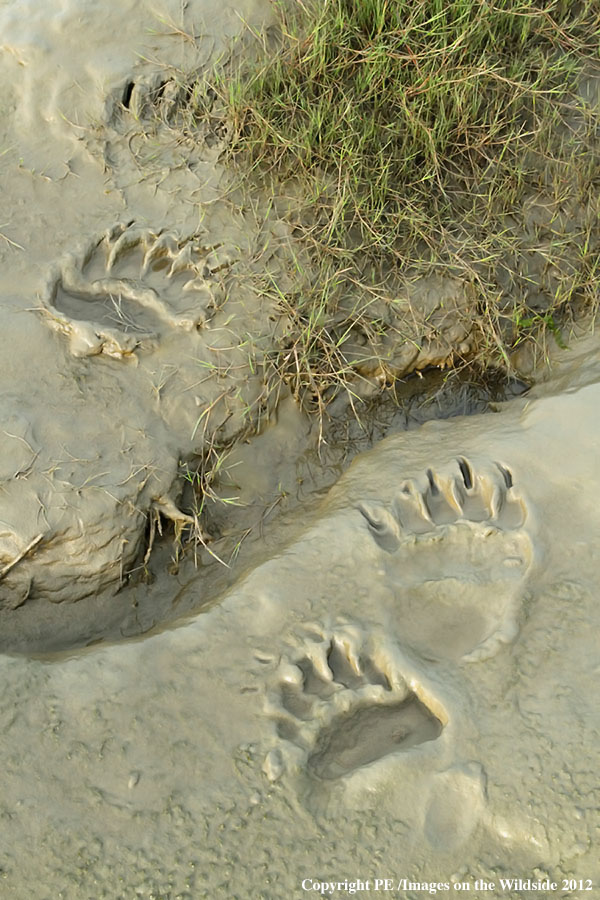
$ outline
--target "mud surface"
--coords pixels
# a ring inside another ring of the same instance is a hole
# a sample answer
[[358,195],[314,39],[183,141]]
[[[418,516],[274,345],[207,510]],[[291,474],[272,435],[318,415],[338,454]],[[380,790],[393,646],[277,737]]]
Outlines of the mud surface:
[[[587,688],[597,666],[596,554],[592,540],[598,525],[596,454],[600,353],[596,340],[571,351],[568,368],[526,398],[516,398],[493,414],[435,421],[385,440],[358,457],[286,546],[249,572],[208,611],[136,641],[96,647],[51,660],[2,657],[3,881],[10,896],[31,897],[31,881],[48,886],[39,896],[201,896],[300,897],[302,879],[399,877],[418,882],[509,878],[598,879],[594,848],[597,706]],[[27,849],[33,833],[40,851],[32,856]],[[199,584],[192,581],[182,591],[195,594]]]
[[2,671],[0,831],[2,891],[11,897],[303,897],[301,881],[404,876],[418,882],[510,878],[597,879],[596,707],[588,690],[597,667],[598,426],[600,351],[593,337],[558,352],[531,394],[520,381],[483,388],[430,371],[469,349],[471,295],[455,278],[414,284],[411,316],[391,330],[403,337],[385,350],[400,386],[383,404],[374,397],[382,373],[369,369],[368,348],[357,375],[358,416],[349,416],[343,397],[332,402],[322,423],[309,419],[286,389],[274,387],[272,359],[285,343],[289,322],[264,280],[282,285],[294,275],[294,253],[282,200],[237,183],[220,161],[226,135],[208,118],[191,137],[178,117],[181,81],[225,56],[244,23],[268,35],[272,11],[262,2],[121,3],[118,8],[72,0],[57,8],[0,0],[0,174],[5,222],[0,225],[0,321],[4,363],[0,410],[0,667]]

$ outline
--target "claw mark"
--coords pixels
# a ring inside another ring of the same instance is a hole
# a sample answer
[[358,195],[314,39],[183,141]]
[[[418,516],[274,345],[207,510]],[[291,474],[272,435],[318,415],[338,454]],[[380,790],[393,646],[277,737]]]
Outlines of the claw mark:
[[426,475],[429,482],[430,487],[432,495],[436,496],[440,493],[437,485],[435,481],[434,475],[431,469],[427,469]]
[[502,475],[507,489],[510,489],[513,485],[513,480],[512,473],[506,468],[499,463],[496,463],[497,468],[498,468]]
[[463,478],[464,484],[467,490],[471,490],[473,486],[473,474],[470,466],[466,459],[460,457],[458,461],[459,468]]

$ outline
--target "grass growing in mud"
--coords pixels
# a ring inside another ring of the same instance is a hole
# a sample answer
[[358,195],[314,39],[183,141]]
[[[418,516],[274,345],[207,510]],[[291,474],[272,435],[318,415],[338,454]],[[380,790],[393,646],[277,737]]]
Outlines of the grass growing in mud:
[[229,75],[217,86],[234,129],[229,152],[239,165],[300,189],[302,200],[294,221],[305,246],[310,246],[313,273],[295,294],[281,292],[282,305],[297,318],[285,359],[289,378],[318,396],[335,381],[344,381],[352,365],[344,354],[344,338],[355,328],[386,331],[385,317],[369,314],[370,299],[340,318],[340,298],[350,290],[392,305],[399,285],[433,272],[455,275],[474,288],[477,349],[482,364],[506,364],[517,343],[559,334],[570,317],[596,305],[599,264],[598,210],[600,51],[600,8],[596,0],[539,2],[524,0],[327,0],[312,3],[299,0],[279,5],[280,47],[264,53],[261,63]]
[[[443,284],[457,284],[469,337],[449,337],[450,353],[432,365],[473,366],[478,377],[509,373],[522,344],[543,351],[547,342],[565,343],[572,321],[597,309],[600,268],[600,4],[593,0],[387,0],[283,0],[275,5],[279,26],[240,44],[208,74],[166,68],[163,80],[145,94],[127,89],[123,103],[134,116],[143,136],[140,170],[149,167],[165,125],[175,147],[215,148],[234,163],[244,190],[227,187],[240,213],[254,212],[257,224],[267,222],[261,202],[288,218],[296,243],[283,240],[285,264],[259,249],[253,267],[234,276],[252,280],[257,295],[270,295],[282,315],[273,328],[273,345],[248,358],[265,372],[265,417],[284,381],[301,400],[313,400],[323,429],[328,405],[344,387],[357,419],[383,385],[392,386],[417,364],[395,358],[398,347],[422,349],[444,335],[418,288],[424,283],[444,299]],[[188,479],[200,501],[192,511],[197,523],[207,500],[218,502],[222,447],[212,441],[205,457]],[[195,35],[163,21],[164,33],[195,44]],[[340,420],[346,412],[344,402],[328,407]],[[154,110],[154,132],[143,123]]]

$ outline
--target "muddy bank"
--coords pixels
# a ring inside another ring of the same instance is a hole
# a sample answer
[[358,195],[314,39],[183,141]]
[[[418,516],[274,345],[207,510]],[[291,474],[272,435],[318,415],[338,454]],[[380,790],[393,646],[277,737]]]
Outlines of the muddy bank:
[[[259,897],[301,896],[301,879],[398,877],[420,882],[509,878],[598,879],[593,847],[596,707],[585,688],[597,664],[596,556],[592,536],[597,533],[596,416],[600,354],[590,341],[533,397],[515,399],[496,414],[436,422],[390,438],[357,458],[289,546],[251,572],[209,612],[138,641],[93,648],[51,662],[3,657],[3,866],[5,887],[15,897],[31,896],[31,878],[70,899],[90,890],[97,897],[231,895]],[[24,857],[32,833],[37,836],[38,853]]]
[[[220,160],[226,138],[208,119],[191,136],[173,122],[171,111],[178,108],[177,79],[212,66],[244,22],[265,29],[270,11],[259,4],[223,6],[215,17],[211,6],[188,3],[178,32],[179,8],[166,2],[160,9],[125,5],[109,23],[97,7],[68,7],[49,22],[33,3],[27,23],[8,2],[1,9],[3,50],[1,60],[7,90],[2,128],[2,190],[12,218],[3,227],[1,305],[4,357],[0,562],[0,597],[5,610],[35,601],[70,602],[105,591],[114,594],[145,571],[152,552],[152,536],[171,523],[178,534],[193,535],[199,546],[210,537],[197,505],[181,509],[181,494],[203,460],[260,427],[277,404],[282,378],[280,363],[293,322],[278,295],[292,280],[297,257],[281,200],[239,185]],[[358,397],[378,393],[392,369],[395,377],[451,361],[457,352],[468,354],[473,302],[466,285],[457,280],[436,278],[412,286],[397,300],[381,354],[387,359],[385,371],[372,363],[373,349],[356,333],[354,394]],[[110,44],[111,53],[80,57],[83,35],[93,33],[98,46]]]
[[[359,418],[353,415],[346,402],[330,409],[324,423],[305,412],[291,396],[281,397],[270,422],[259,435],[251,435],[223,452],[223,462],[210,499],[206,499],[203,521],[209,524],[208,546],[196,543],[189,527],[180,539],[176,523],[156,522],[154,536],[148,524],[143,535],[147,546],[152,535],[152,551],[142,565],[127,576],[119,591],[105,591],[82,597],[74,604],[50,603],[46,597],[32,597],[15,609],[5,605],[0,611],[0,652],[41,653],[71,649],[102,640],[116,641],[143,633],[156,626],[212,605],[244,572],[279,552],[303,526],[307,516],[319,505],[325,492],[336,482],[356,456],[387,435],[410,430],[429,420],[494,411],[502,402],[527,390],[525,382],[497,376],[482,384],[480,373],[449,376],[433,369],[421,376],[409,378],[386,398],[378,397],[361,405]],[[195,487],[186,480],[180,502],[183,509],[194,508]]]

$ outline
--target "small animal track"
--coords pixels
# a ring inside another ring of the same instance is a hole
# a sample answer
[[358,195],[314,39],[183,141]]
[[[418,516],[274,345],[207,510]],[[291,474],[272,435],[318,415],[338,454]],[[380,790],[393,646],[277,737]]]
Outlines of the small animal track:
[[364,652],[364,634],[359,627],[344,625],[332,632],[313,630],[304,647],[293,661],[281,664],[275,690],[269,701],[268,708],[276,723],[280,745],[268,754],[263,771],[274,781],[290,763],[306,771],[314,778],[327,781],[342,778],[391,754],[407,751],[423,743],[434,740],[442,733],[443,723],[408,686],[400,672],[395,649],[375,640],[371,652]]
[[180,107],[190,101],[190,89],[182,83],[173,78],[162,78],[159,73],[127,81],[118,99],[123,109],[131,112],[136,121],[158,116],[164,122],[169,121]]
[[199,143],[203,141],[207,148],[221,150],[225,148],[233,131],[232,124],[228,119],[226,107],[213,88],[199,80],[183,81],[179,72],[163,73],[146,72],[135,79],[128,80],[113,98],[112,121],[119,130],[128,132],[133,120],[137,128],[142,127],[150,132],[161,126],[177,129],[181,136],[193,132],[194,140]]
[[392,615],[399,640],[431,659],[449,658],[473,661],[490,657],[516,636],[525,580],[533,558],[532,543],[523,526],[528,515],[526,504],[515,488],[513,474],[498,462],[479,471],[465,458],[460,458],[444,471],[427,470],[421,478],[404,481],[389,506],[361,503],[358,507],[374,540],[384,552],[384,576],[394,588],[395,606]]
[[223,297],[223,285],[218,273],[232,264],[237,256],[232,248],[208,245],[193,235],[182,239],[171,232],[157,232],[130,224],[120,224],[109,230],[102,238],[91,243],[80,252],[68,255],[48,280],[41,298],[43,310],[53,328],[69,337],[72,354],[79,356],[103,354],[117,358],[129,356],[138,350],[152,349],[168,330],[192,331],[206,325]]

